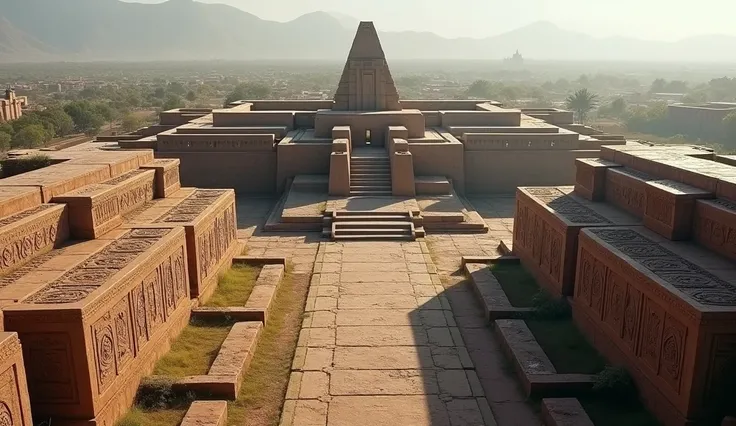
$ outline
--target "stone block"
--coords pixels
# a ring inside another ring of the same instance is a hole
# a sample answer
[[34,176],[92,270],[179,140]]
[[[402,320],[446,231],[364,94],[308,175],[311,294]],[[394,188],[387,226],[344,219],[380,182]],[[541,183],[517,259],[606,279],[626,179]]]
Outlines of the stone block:
[[191,392],[212,397],[220,397],[231,400],[236,400],[245,374],[254,355],[263,326],[262,322],[237,322],[233,326],[223,343],[218,354],[209,370],[207,375],[185,377],[177,381],[173,387],[176,392]]
[[0,219],[13,215],[22,211],[36,207],[42,203],[40,188],[19,186],[20,187],[0,187]]
[[546,398],[542,400],[542,416],[547,426],[594,426],[594,424],[585,411],[577,398]]
[[644,219],[644,225],[663,236],[671,240],[685,240],[690,238],[696,199],[713,198],[712,193],[678,182],[668,180],[648,181],[645,186],[646,204]]
[[61,245],[69,237],[68,216],[68,210],[65,205],[51,204],[42,204],[35,207],[7,217],[0,219],[0,275],[6,274],[30,261],[35,257]]
[[5,424],[11,426],[33,426],[33,422],[28,392],[26,374],[20,342],[16,333],[2,332],[0,336],[0,424]]
[[724,256],[736,261],[736,203],[722,199],[714,199],[712,200],[696,200],[693,227],[693,238],[700,244]]
[[597,159],[579,158],[575,160],[576,168],[576,175],[575,192],[582,197],[591,201],[603,201],[605,197],[606,169],[613,167],[620,167],[620,165],[609,161]]
[[142,165],[140,169],[153,169],[155,172],[155,198],[165,198],[177,191],[181,188],[179,171],[180,167],[180,159],[157,159],[152,162]]
[[154,170],[134,170],[99,184],[89,185],[80,189],[52,198],[53,202],[67,204],[69,211],[69,226],[72,237],[78,239],[92,239],[97,238],[122,224],[124,215],[153,199],[154,193]]
[[42,196],[42,202],[49,202],[55,196],[60,195],[78,189],[87,185],[98,183],[111,178],[110,170],[109,166],[105,165],[70,164],[63,163],[53,165],[36,170],[0,180],[0,187],[17,186],[33,187],[40,188]]
[[481,263],[464,263],[465,274],[471,279],[473,289],[484,308],[484,314],[487,321],[491,322],[497,319],[506,319],[521,318],[533,311],[529,308],[519,308],[512,306],[500,284],[490,270],[487,264]]
[[350,193],[350,155],[346,152],[333,152],[330,156],[329,186],[328,191],[329,195],[338,196],[348,196]]
[[66,157],[70,158],[66,164],[106,165],[110,168],[110,177],[117,177],[130,171],[138,169],[140,165],[147,163],[154,160],[153,150],[130,150],[108,151],[82,151],[78,154],[68,151],[59,151],[52,156],[61,158]]
[[261,270],[254,287],[245,305],[245,311],[253,313],[257,320],[266,324],[269,316],[270,309],[274,300],[279,285],[283,278],[286,268],[282,265],[265,265]]
[[183,227],[186,232],[189,279],[192,297],[207,300],[215,289],[219,273],[230,267],[232,258],[238,253],[236,208],[234,190],[224,190],[184,189],[167,198],[156,200],[149,207],[138,213],[128,217],[123,227],[127,228],[148,227]]
[[227,401],[194,401],[191,405],[180,425],[181,426],[227,426]]
[[106,241],[106,245],[35,292],[22,298],[18,303],[3,308],[5,329],[18,332],[22,344],[32,404],[39,418],[52,417],[60,422],[73,419],[78,422],[89,421],[93,424],[112,424],[127,411],[134,398],[140,379],[150,371],[159,357],[168,350],[171,341],[188,323],[190,307],[185,234],[183,228],[151,228],[122,231],[118,238]]
[[390,154],[391,156],[391,170],[392,192],[393,196],[407,196],[412,197],[416,195],[416,188],[414,178],[414,168],[412,154],[409,152],[399,152],[397,151]]
[[639,224],[639,220],[627,214],[600,203],[593,203],[573,195],[571,187],[522,187],[517,190],[517,198],[513,237],[514,254],[520,258],[522,263],[553,296],[568,296],[573,294],[577,248],[577,237],[580,230],[587,227],[598,227]]
[[350,126],[335,126],[332,130],[332,140],[339,139],[346,139],[349,143],[351,140],[351,130]]
[[606,168],[605,200],[610,203],[629,212],[639,218],[643,218],[646,208],[646,182],[655,179],[646,173],[627,168]]
[[664,425],[694,424],[713,415],[719,415],[719,401],[732,392],[727,369],[736,355],[736,270],[734,265],[690,244],[672,242],[642,227],[617,227],[613,228],[589,228],[581,231],[573,310],[575,320],[597,349],[613,363],[626,366],[636,383],[644,402]]

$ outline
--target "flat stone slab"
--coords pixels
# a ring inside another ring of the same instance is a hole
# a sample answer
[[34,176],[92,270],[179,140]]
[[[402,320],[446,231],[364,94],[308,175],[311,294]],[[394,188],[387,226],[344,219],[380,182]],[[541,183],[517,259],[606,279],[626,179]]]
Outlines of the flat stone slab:
[[351,211],[366,212],[364,211],[387,213],[391,212],[396,213],[419,212],[420,209],[415,198],[385,196],[387,197],[351,197],[331,198],[327,200],[325,212],[353,212]]
[[239,322],[234,324],[222,345],[218,354],[206,375],[191,376],[180,379],[173,385],[177,391],[220,397],[230,400],[236,400],[242,383],[244,372],[248,369],[256,348],[263,326],[262,322]]
[[514,307],[508,299],[501,285],[486,264],[482,263],[465,263],[465,273],[471,279],[473,289],[483,306],[485,315],[487,321],[492,321],[496,319],[510,319],[523,317],[533,312],[533,308],[528,308]]
[[286,257],[270,256],[235,256],[232,260],[233,265],[240,264],[253,266],[270,265],[286,265]]
[[592,385],[594,376],[582,374],[558,374],[554,366],[534,337],[523,319],[501,319],[495,321],[495,329],[501,340],[503,349],[512,361],[526,395],[563,392],[587,391]]
[[547,426],[594,426],[594,424],[585,411],[577,398],[546,398],[542,400],[542,415]]
[[286,199],[283,210],[281,214],[281,221],[286,222],[321,223],[327,202],[328,196],[326,192],[306,192],[290,190]]
[[191,405],[180,425],[181,426],[225,426],[227,423],[227,401],[194,401]]

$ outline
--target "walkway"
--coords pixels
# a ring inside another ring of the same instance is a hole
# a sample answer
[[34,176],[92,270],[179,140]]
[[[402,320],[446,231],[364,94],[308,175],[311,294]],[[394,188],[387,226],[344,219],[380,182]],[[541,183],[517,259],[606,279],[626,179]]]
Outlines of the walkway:
[[447,299],[426,245],[421,242],[400,243],[370,242],[321,242],[317,256],[304,321],[293,366],[281,425],[325,425],[332,426],[365,425],[495,425],[489,406]]

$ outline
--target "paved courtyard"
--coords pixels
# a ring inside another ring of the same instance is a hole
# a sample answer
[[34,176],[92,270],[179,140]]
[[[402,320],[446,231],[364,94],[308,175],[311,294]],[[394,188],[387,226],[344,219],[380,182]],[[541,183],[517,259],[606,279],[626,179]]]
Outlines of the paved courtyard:
[[246,241],[249,254],[287,256],[296,273],[313,273],[302,326],[292,367],[281,425],[449,425],[472,425],[533,426],[541,423],[524,400],[491,330],[485,322],[479,305],[460,272],[461,255],[495,254],[499,241],[511,235],[513,198],[505,198],[476,208],[492,230],[488,234],[470,235],[435,234],[416,242],[333,242],[322,239],[318,234],[263,234],[254,226],[268,213],[268,200],[239,200],[240,238]]

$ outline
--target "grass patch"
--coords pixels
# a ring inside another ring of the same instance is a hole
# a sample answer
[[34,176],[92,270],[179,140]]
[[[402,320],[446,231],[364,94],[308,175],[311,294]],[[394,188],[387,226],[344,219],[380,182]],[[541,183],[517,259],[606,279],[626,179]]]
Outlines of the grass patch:
[[534,298],[540,290],[533,276],[526,271],[521,265],[497,264],[490,266],[492,272],[500,284],[511,304],[515,307],[532,307],[534,304]]
[[186,413],[188,407],[154,410],[146,410],[134,407],[126,414],[126,416],[117,422],[115,426],[175,426],[180,424]]
[[254,357],[246,375],[237,401],[230,402],[228,409],[228,425],[255,425],[259,426],[278,425],[288,383],[292,361],[298,339],[310,278],[310,274],[287,274],[280,286],[269,319],[268,325],[263,331]]
[[598,373],[605,368],[606,362],[589,343],[576,327],[570,319],[562,320],[526,320],[527,325],[537,341],[555,367],[558,373],[565,374],[569,373],[592,374]]
[[586,396],[578,399],[590,418],[596,426],[659,426],[660,424],[643,406],[638,400],[623,402],[610,398],[598,396]]
[[225,307],[244,306],[252,291],[261,268],[245,265],[235,265],[227,271],[220,277],[217,288],[211,297],[204,306],[209,307]]
[[182,332],[172,345],[171,350],[157,362],[153,374],[174,377],[181,377],[206,374],[217,355],[222,344],[231,329],[231,323],[223,324],[203,323],[192,321]]

